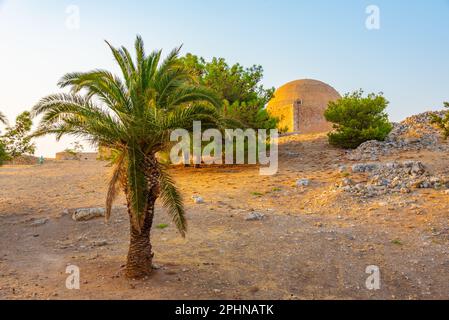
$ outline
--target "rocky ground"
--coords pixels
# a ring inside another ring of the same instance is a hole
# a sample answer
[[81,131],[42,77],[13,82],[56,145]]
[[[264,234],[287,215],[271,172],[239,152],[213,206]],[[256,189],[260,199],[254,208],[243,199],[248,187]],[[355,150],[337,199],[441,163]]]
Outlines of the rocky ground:
[[[94,208],[103,206],[109,169],[104,162],[48,162],[41,166],[5,166],[0,169],[0,299],[11,299],[285,299],[449,299],[449,195],[447,189],[449,172],[448,145],[439,139],[431,148],[392,147],[387,152],[368,150],[369,156],[350,157],[355,154],[365,154],[363,147],[350,154],[329,146],[324,135],[287,136],[281,140],[279,173],[271,177],[260,176],[257,168],[246,166],[203,168],[174,168],[173,173],[186,200],[190,230],[186,239],[180,237],[161,207],[157,206],[157,216],[152,238],[154,245],[156,270],[151,278],[141,281],[126,280],[122,269],[127,250],[129,228],[123,198],[119,199],[111,221],[106,224],[102,218],[75,222],[72,217],[75,208]],[[80,267],[81,290],[66,290],[66,268],[69,264]],[[378,266],[381,274],[381,290],[368,290],[365,284],[367,277],[366,268],[372,265]]]

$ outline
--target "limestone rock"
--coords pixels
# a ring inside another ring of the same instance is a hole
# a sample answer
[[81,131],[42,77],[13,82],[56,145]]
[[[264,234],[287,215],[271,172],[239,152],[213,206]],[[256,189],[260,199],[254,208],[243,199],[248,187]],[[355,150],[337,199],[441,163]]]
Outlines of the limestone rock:
[[41,226],[46,224],[49,220],[48,218],[44,218],[42,219],[38,219],[33,221],[31,224],[32,227],[36,227]]
[[83,208],[74,210],[72,215],[72,219],[75,221],[86,221],[105,216],[106,210],[103,208]]
[[202,197],[198,196],[192,196],[193,202],[196,204],[202,204],[204,203],[204,199]]
[[260,221],[264,219],[265,219],[265,215],[261,213],[257,212],[252,212],[244,219],[247,221]]
[[427,170],[426,166],[421,161],[405,161],[403,162],[373,163],[366,163],[356,164],[352,167],[353,173],[364,173],[368,175],[368,181],[364,183],[351,183],[345,179],[339,186],[343,191],[366,197],[372,197],[392,193],[408,193],[412,192],[412,188],[433,188],[438,189],[444,186],[449,187],[449,180],[445,177],[439,177],[431,175]]
[[303,186],[305,187],[310,185],[310,180],[308,179],[301,179],[297,181],[296,184],[298,187]]

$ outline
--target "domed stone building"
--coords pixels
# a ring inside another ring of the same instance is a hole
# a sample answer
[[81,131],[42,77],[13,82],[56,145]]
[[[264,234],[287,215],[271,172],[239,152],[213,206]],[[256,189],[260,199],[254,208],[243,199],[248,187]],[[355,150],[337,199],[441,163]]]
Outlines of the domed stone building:
[[271,115],[280,119],[279,129],[287,129],[288,132],[310,133],[329,132],[333,126],[324,119],[324,112],[327,108],[329,102],[337,100],[341,98],[340,94],[331,86],[316,80],[305,79],[290,82],[282,86],[275,92],[274,97],[268,104],[267,109]]

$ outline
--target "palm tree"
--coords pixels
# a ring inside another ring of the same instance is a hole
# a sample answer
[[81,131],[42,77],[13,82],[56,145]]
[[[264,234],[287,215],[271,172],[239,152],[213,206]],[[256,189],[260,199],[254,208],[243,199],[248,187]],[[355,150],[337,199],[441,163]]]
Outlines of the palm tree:
[[5,124],[6,126],[7,122],[7,119],[5,115],[1,112],[0,113],[0,123]]
[[107,218],[110,217],[112,203],[121,188],[126,197],[130,224],[130,243],[126,267],[126,275],[131,278],[141,278],[151,274],[153,257],[150,235],[154,214],[155,201],[160,197],[164,206],[172,218],[182,236],[185,236],[186,226],[185,211],[182,198],[165,166],[158,162],[156,154],[167,149],[171,130],[178,128],[191,129],[195,120],[200,120],[212,126],[217,123],[220,101],[212,92],[194,83],[189,73],[181,64],[178,57],[180,48],[175,48],[163,61],[159,50],[146,56],[142,39],[138,36],[135,42],[136,58],[134,62],[126,47],[115,48],[108,43],[113,55],[121,70],[123,78],[118,77],[105,70],[96,70],[85,73],[71,73],[64,76],[59,82],[60,88],[71,87],[71,93],[51,95],[42,99],[33,109],[34,116],[42,115],[42,120],[34,136],[53,134],[59,139],[66,134],[86,139],[96,145],[109,148],[113,155],[112,163],[113,169],[106,201]]

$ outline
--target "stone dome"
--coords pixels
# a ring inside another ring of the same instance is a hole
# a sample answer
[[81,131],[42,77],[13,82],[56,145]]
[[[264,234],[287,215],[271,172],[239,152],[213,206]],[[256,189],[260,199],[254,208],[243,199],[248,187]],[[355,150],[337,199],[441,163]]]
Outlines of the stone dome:
[[279,126],[280,129],[286,128],[289,132],[312,133],[325,132],[329,131],[332,127],[324,118],[324,112],[327,108],[329,102],[337,100],[341,98],[340,94],[331,86],[318,80],[305,79],[290,82],[277,89],[272,100],[268,103],[267,110],[273,116],[277,117],[281,120]]

